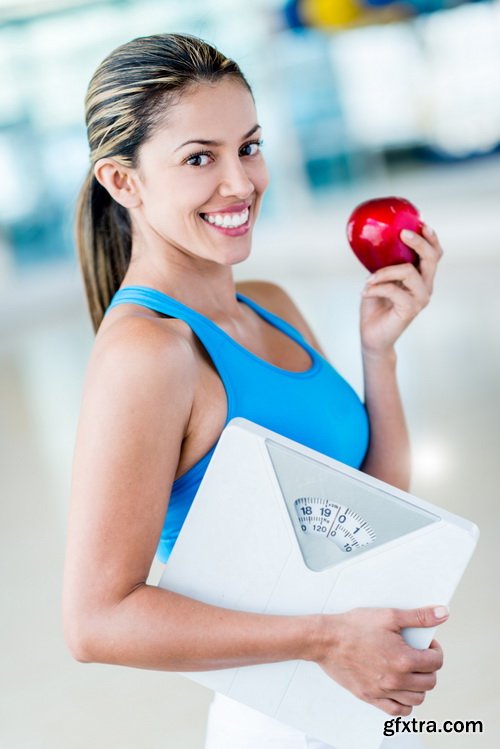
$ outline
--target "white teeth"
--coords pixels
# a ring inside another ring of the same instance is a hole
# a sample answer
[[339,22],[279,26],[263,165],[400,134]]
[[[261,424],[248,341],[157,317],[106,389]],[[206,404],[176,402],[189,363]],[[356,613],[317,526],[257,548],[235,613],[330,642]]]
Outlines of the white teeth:
[[219,214],[201,214],[204,220],[215,225],[226,228],[235,228],[241,226],[247,222],[249,215],[249,210],[248,208],[239,213],[229,214],[231,213]]

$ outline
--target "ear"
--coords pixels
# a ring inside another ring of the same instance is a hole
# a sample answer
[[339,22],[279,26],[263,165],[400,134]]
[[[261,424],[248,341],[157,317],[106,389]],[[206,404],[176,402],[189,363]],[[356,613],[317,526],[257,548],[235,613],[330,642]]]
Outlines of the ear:
[[112,158],[102,158],[97,161],[94,167],[94,173],[96,178],[103,187],[107,190],[114,200],[126,208],[134,208],[141,204],[141,199],[134,170],[120,164]]

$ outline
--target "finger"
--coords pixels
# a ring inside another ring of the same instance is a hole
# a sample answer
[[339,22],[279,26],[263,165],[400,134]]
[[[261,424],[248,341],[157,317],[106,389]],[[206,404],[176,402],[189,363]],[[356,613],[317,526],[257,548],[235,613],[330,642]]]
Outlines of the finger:
[[413,708],[407,705],[403,705],[395,700],[389,699],[377,699],[375,700],[369,700],[370,704],[372,704],[376,707],[392,716],[396,716],[400,715],[405,717],[411,714]]
[[430,607],[431,606],[411,609],[393,609],[394,621],[399,628],[416,627],[430,627],[435,626],[444,622],[448,619],[449,611],[446,606],[438,606]]
[[427,674],[431,674],[441,669],[443,662],[442,655],[430,650],[414,650],[416,655],[414,659],[412,672],[416,673]]
[[418,305],[411,294],[406,290],[392,283],[377,284],[368,288],[363,291],[363,298],[380,298],[390,301],[401,317],[409,319],[415,316],[418,311]]
[[413,672],[396,674],[392,673],[385,676],[381,683],[382,688],[388,692],[406,691],[411,692],[425,692],[434,688],[437,682],[437,673],[434,671],[427,673],[415,673]]
[[434,229],[428,225],[424,224],[422,230],[423,235],[429,243],[434,248],[439,260],[443,254],[443,250],[438,237]]
[[412,648],[408,646],[400,658],[397,667],[402,679],[402,686],[406,687],[406,676],[411,673],[426,674],[432,674],[439,670],[443,664],[443,660],[442,653],[434,649],[427,649],[423,650]]
[[425,691],[418,692],[414,691],[398,691],[390,694],[390,698],[401,705],[410,707],[414,707],[422,704],[425,698]]
[[441,647],[437,641],[436,640],[432,640],[431,644],[429,645],[429,649],[431,649],[436,652],[440,655],[441,659],[443,658],[443,651]]
[[415,673],[409,674],[408,680],[406,686],[406,691],[426,692],[435,688],[437,681],[437,675],[435,671],[428,673]]
[[420,278],[420,274],[413,264],[409,263],[402,263],[383,267],[372,274],[366,282],[366,287],[370,287],[373,285],[384,282],[399,281],[404,281],[409,280],[413,277]]
[[429,225],[423,225],[422,229],[422,233],[415,232],[407,229],[403,230],[400,234],[400,239],[415,251],[421,261],[430,260],[436,262],[443,256],[443,250],[436,233]]
[[430,296],[424,280],[416,268],[410,263],[405,263],[397,265],[384,267],[373,274],[367,282],[365,288],[371,288],[375,285],[386,282],[395,282],[403,286],[412,294],[422,307],[428,303]]
[[437,264],[442,256],[443,252],[436,234],[430,227],[423,227],[424,236],[408,230],[403,230],[400,235],[401,240],[408,246],[415,251],[419,258],[419,271],[428,289],[429,293],[432,292],[433,282],[437,268]]

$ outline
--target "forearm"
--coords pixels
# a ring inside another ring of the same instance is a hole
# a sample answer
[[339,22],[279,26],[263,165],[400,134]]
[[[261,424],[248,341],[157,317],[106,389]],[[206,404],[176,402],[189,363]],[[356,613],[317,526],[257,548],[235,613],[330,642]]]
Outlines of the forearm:
[[365,402],[370,422],[370,441],[368,451],[361,468],[367,473],[401,489],[408,490],[410,481],[410,451],[408,434],[396,376],[396,353],[392,350],[380,355],[363,352],[363,363]]
[[81,619],[86,622],[78,636],[73,637],[73,655],[82,662],[97,662],[166,671],[199,671],[299,659],[309,660],[317,650],[321,618],[312,615],[296,616],[279,616],[235,611],[205,604],[170,591],[142,584],[115,606]]
[[442,656],[438,645],[422,651],[408,648],[401,635],[402,627],[435,626],[446,618],[431,609],[404,610],[363,608],[337,614],[285,616],[239,612],[208,605],[159,588],[141,585],[122,600],[92,616],[92,624],[88,625],[79,659],[155,670],[180,671],[199,671],[303,659],[316,662],[327,675],[359,697],[392,714],[409,714],[411,707],[421,703],[426,691],[435,685],[435,670],[441,667]]

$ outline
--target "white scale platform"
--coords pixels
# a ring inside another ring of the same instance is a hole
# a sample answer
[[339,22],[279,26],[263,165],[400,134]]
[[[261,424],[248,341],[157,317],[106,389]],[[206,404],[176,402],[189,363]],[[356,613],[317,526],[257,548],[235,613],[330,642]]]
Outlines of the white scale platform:
[[[448,604],[474,550],[479,534],[476,525],[245,419],[236,417],[225,427],[161,579],[160,586],[215,605],[238,610],[274,614],[338,613],[357,607],[387,607],[410,608],[438,604]],[[327,676],[317,664],[302,660],[184,674],[202,685],[233,698],[340,749],[379,749],[383,724],[390,716],[356,697]],[[408,644],[418,648],[427,648],[436,628],[414,628],[403,631]]]

